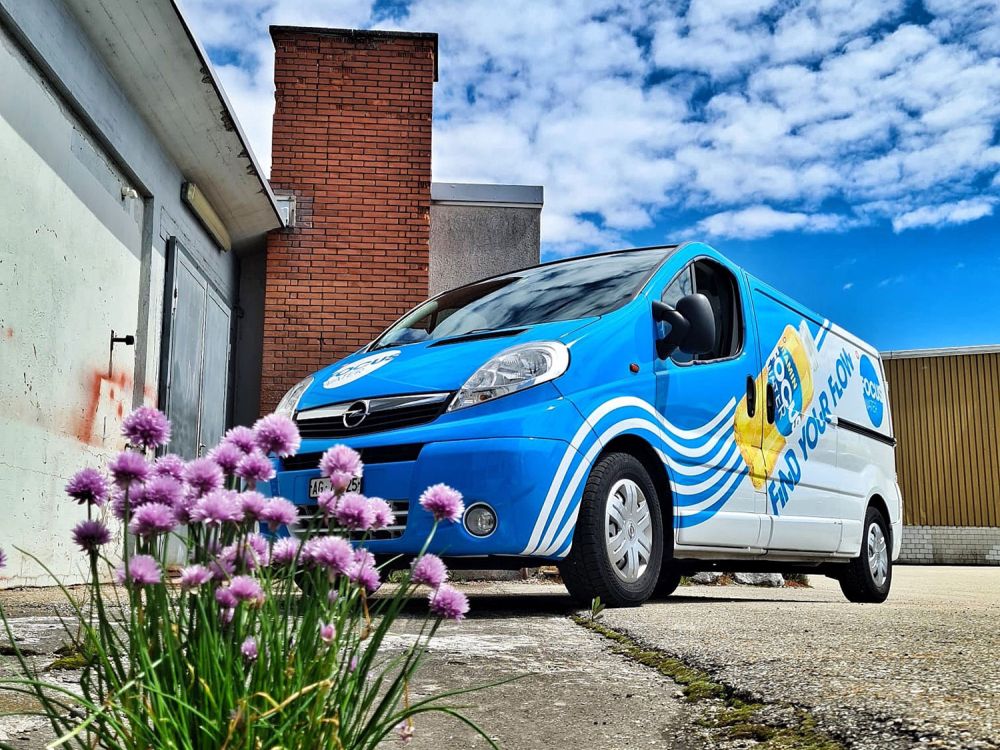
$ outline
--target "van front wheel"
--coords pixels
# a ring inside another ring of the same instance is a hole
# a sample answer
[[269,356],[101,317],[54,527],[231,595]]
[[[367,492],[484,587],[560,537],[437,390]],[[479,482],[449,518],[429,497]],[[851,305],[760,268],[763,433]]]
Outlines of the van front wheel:
[[860,603],[880,603],[885,601],[890,590],[892,574],[892,559],[891,544],[887,521],[880,510],[874,507],[869,507],[866,513],[860,556],[850,561],[839,577],[841,589],[849,601]]
[[661,512],[654,485],[641,462],[626,453],[610,453],[598,460],[591,472],[583,493],[570,554],[559,566],[563,580],[573,598],[582,605],[589,605],[596,596],[609,607],[639,606],[652,595],[658,579],[663,555],[663,529]]

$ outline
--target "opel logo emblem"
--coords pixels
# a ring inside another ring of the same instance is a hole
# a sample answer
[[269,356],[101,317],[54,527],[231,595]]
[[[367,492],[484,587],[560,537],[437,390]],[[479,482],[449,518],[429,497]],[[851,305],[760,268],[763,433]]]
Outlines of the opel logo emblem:
[[350,405],[342,415],[342,419],[344,427],[350,429],[358,427],[364,421],[368,415],[369,406],[367,401],[359,401]]

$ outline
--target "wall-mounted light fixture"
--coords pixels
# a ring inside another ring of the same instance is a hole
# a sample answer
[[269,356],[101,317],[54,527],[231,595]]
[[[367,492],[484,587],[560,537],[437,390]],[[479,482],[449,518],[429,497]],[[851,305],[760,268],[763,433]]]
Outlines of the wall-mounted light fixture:
[[223,251],[231,251],[231,239],[222,221],[200,189],[194,183],[185,182],[182,187],[182,199],[192,211],[206,230],[213,238]]

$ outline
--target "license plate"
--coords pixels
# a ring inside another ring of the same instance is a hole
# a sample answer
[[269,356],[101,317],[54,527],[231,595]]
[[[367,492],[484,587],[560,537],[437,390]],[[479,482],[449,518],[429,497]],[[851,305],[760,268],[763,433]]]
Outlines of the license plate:
[[[309,490],[309,498],[316,498],[323,492],[331,490],[332,487],[330,479],[322,477],[310,479]],[[346,491],[360,493],[362,486],[361,477],[353,477]]]

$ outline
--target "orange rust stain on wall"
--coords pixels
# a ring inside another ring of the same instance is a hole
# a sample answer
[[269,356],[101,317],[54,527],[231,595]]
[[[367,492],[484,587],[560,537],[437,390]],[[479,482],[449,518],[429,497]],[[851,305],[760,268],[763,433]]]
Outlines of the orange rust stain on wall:
[[79,441],[88,445],[99,446],[103,443],[105,435],[105,422],[109,417],[120,422],[131,399],[133,383],[131,376],[124,372],[113,374],[109,377],[106,371],[96,369],[91,375],[87,388],[88,400],[87,407],[74,432]]

